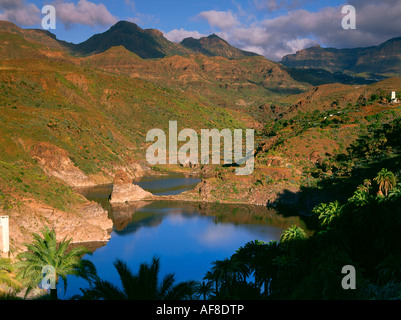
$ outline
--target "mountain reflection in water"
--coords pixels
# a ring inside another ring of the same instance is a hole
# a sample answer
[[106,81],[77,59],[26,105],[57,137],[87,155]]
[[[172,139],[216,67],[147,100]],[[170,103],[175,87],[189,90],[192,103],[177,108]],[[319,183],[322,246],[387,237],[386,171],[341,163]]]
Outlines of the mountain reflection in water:
[[[110,218],[115,222],[110,241],[104,246],[98,249],[90,256],[84,257],[94,263],[101,278],[113,282],[117,287],[121,285],[118,275],[113,265],[116,258],[124,259],[133,271],[137,272],[140,263],[150,262],[153,256],[159,256],[161,260],[161,276],[174,271],[177,281],[192,280],[202,280],[206,272],[210,269],[212,261],[223,259],[230,256],[240,247],[251,241],[258,239],[266,242],[279,239],[283,230],[294,224],[306,228],[299,217],[286,217],[280,214],[274,209],[258,206],[231,204],[181,202],[173,201],[140,201],[135,203],[109,206],[108,199],[112,189],[111,185],[92,188],[81,192],[89,199],[100,202],[109,212]],[[80,293],[79,288],[88,286],[85,280],[70,276],[68,280],[67,297]],[[157,187],[156,178],[148,179],[148,186],[141,185],[144,189],[148,187],[161,190],[164,194],[168,194],[169,177],[163,177],[161,186]],[[193,188],[196,179],[192,178],[179,186],[174,175],[171,185],[173,191],[179,189],[183,191]]]

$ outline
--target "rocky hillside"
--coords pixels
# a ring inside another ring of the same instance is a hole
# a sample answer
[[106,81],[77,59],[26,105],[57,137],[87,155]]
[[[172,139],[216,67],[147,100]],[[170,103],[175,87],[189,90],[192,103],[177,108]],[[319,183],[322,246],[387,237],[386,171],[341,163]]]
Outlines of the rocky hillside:
[[[233,167],[213,168],[211,178],[203,180],[194,191],[188,192],[182,196],[200,201],[215,202],[251,203],[261,205],[281,206],[287,209],[295,207],[295,212],[302,212],[308,214],[316,203],[331,201],[337,197],[346,200],[349,195],[361,181],[357,179],[346,180],[354,168],[354,162],[346,160],[349,148],[359,139],[384,124],[390,123],[401,116],[401,103],[390,103],[390,92],[395,90],[400,98],[401,86],[401,78],[394,77],[370,85],[356,86],[337,84],[328,84],[315,87],[304,93],[285,97],[263,107],[271,120],[267,120],[262,134],[258,136],[255,151],[255,169],[252,175],[242,177],[236,176]],[[325,181],[325,190],[320,186],[321,181]]]

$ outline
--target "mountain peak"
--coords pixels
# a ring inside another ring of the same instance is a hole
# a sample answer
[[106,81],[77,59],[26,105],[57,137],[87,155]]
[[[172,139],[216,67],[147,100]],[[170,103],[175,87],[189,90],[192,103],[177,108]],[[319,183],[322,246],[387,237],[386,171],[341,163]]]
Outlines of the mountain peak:
[[225,41],[222,39],[222,38],[217,35],[213,33],[213,34],[210,35],[206,38],[211,39],[217,39]]
[[237,48],[232,46],[226,41],[217,35],[213,34],[206,37],[203,37],[199,39],[195,39],[191,37],[182,40],[181,45],[193,51],[197,54],[202,54],[208,56],[220,56],[225,57],[229,59],[235,59],[252,56],[257,56],[257,54],[241,50]]
[[119,21],[112,26],[111,27],[110,29],[129,28],[132,28],[141,29],[136,23],[123,20]]

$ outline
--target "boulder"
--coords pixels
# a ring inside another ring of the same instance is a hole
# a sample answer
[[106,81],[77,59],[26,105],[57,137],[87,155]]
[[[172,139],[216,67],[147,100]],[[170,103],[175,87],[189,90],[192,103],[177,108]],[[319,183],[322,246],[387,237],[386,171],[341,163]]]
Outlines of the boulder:
[[153,194],[143,189],[137,185],[133,184],[133,180],[124,170],[120,170],[116,172],[113,185],[113,189],[110,200],[111,204],[119,203],[123,203],[143,200],[145,198],[152,197]]

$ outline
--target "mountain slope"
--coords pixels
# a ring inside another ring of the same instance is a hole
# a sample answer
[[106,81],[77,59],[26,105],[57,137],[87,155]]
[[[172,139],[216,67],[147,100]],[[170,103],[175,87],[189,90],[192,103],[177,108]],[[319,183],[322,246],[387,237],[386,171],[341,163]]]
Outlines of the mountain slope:
[[280,65],[261,56],[257,56],[231,60],[223,57],[210,57],[203,55],[170,56],[160,59],[142,59],[121,46],[112,48],[102,53],[86,57],[81,60],[81,66],[99,69],[128,76],[134,78],[144,79],[168,88],[187,92],[198,96],[200,100],[207,99],[211,103],[235,112],[236,116],[243,121],[250,127],[258,127],[265,116],[259,106],[268,101],[273,101],[285,95],[303,92],[309,89],[311,85],[294,80],[288,72]]
[[15,34],[20,36],[26,40],[30,42],[37,43],[45,46],[52,49],[63,51],[71,51],[74,46],[75,45],[61,40],[58,40],[54,34],[48,31],[40,29],[23,29],[8,21],[0,21],[0,32],[10,34]]

